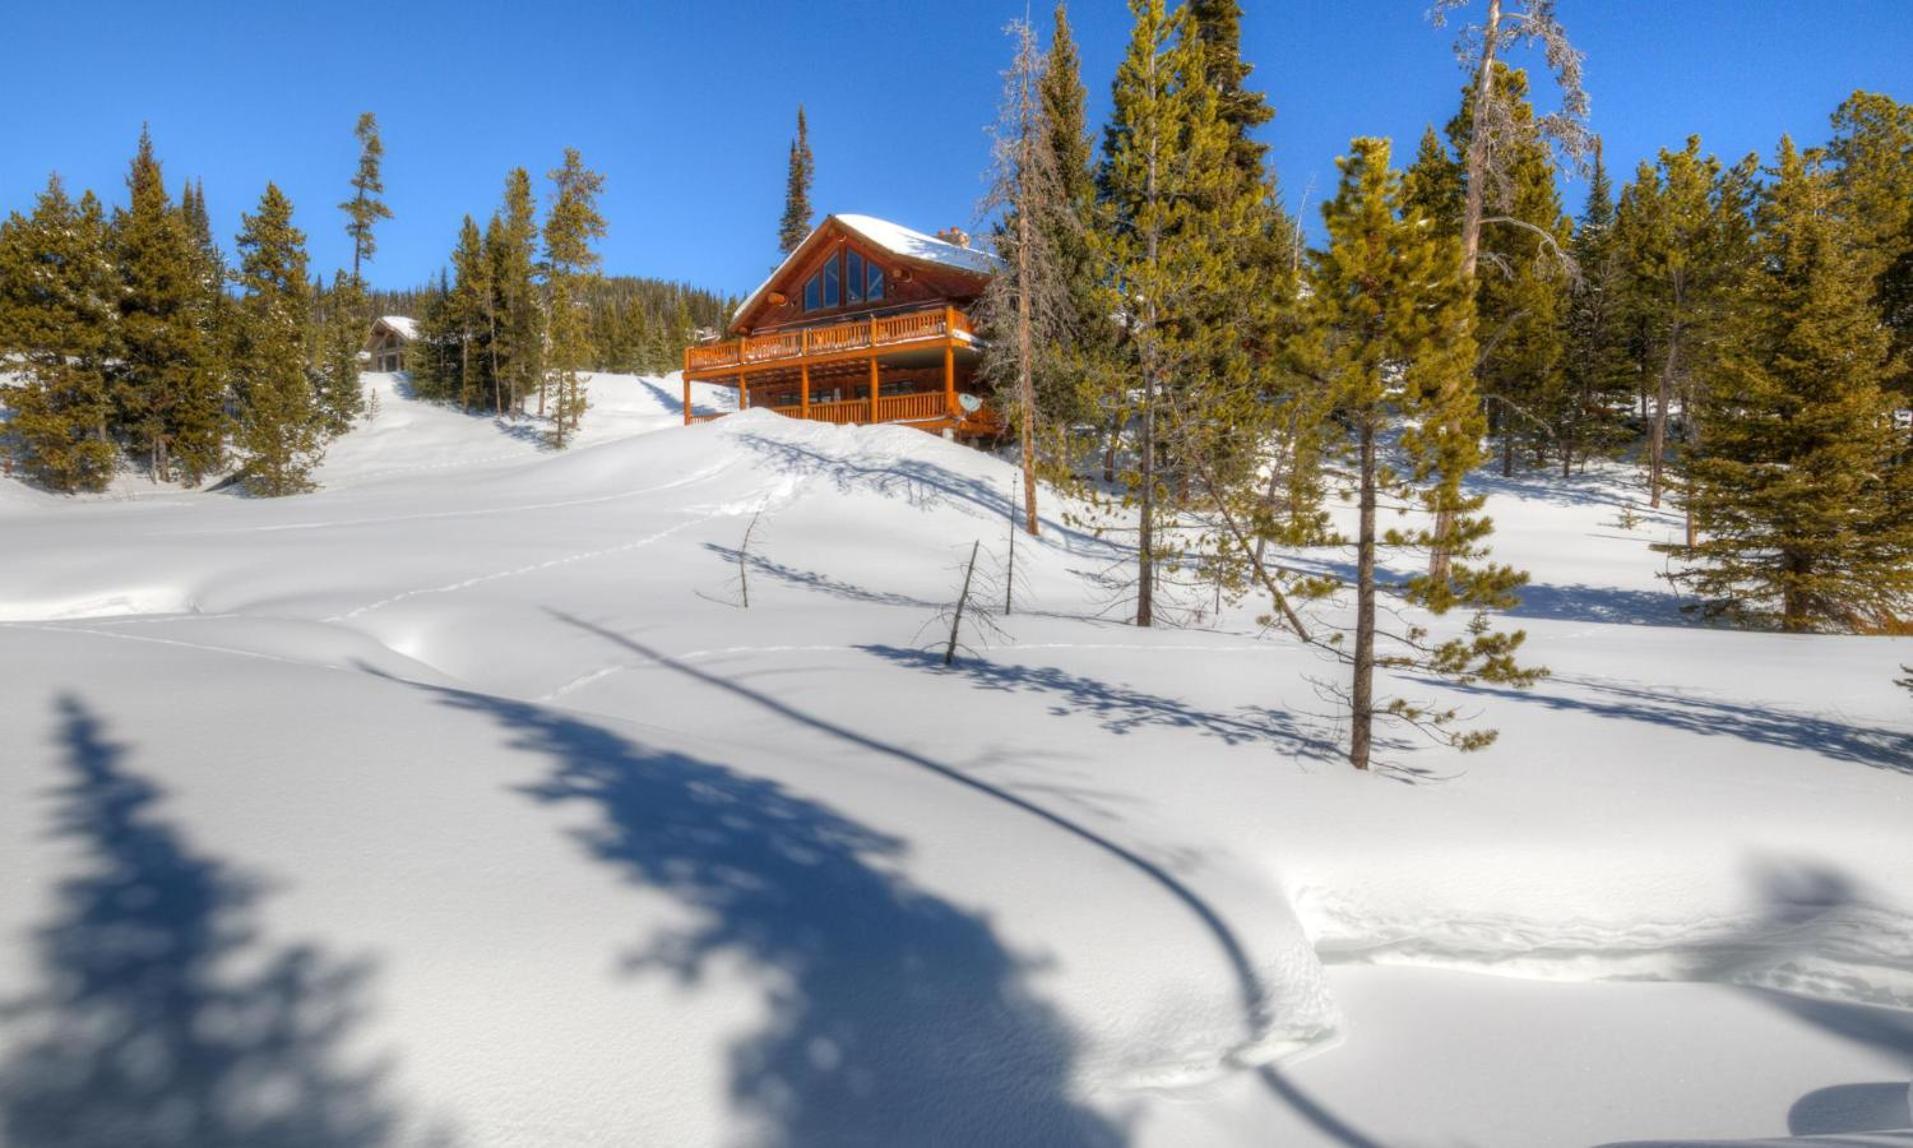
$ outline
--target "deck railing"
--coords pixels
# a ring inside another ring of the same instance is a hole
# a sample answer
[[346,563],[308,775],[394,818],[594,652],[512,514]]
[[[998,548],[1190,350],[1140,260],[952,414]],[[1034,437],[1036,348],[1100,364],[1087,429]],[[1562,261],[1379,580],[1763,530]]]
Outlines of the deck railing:
[[946,396],[940,392],[924,392],[900,396],[879,397],[877,422],[889,422],[925,419],[933,419],[946,414]]
[[898,345],[971,333],[971,326],[962,312],[949,307],[936,307],[843,322],[832,325],[774,332],[687,349],[686,368],[693,373]]

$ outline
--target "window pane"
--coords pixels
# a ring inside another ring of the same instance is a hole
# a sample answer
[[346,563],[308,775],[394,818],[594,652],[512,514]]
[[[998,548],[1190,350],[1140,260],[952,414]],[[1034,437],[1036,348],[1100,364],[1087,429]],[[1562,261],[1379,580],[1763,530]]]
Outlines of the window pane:
[[854,251],[847,254],[845,274],[845,290],[846,302],[852,304],[861,302],[863,298],[863,260],[860,254]]
[[884,296],[884,273],[880,266],[872,262],[867,265],[867,284],[866,297],[871,301],[881,300]]
[[839,302],[839,267],[837,261],[834,259],[825,265],[822,272],[823,286],[823,306],[827,308],[837,306]]
[[805,311],[819,310],[821,297],[820,290],[821,275],[815,275],[806,282],[804,289],[804,298],[803,307]]

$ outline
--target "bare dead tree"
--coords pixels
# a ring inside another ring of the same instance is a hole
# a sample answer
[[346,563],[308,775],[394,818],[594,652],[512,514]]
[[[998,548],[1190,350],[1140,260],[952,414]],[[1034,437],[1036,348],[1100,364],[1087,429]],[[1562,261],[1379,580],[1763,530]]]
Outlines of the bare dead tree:
[[1039,350],[1065,342],[1074,307],[1055,238],[1060,229],[1080,228],[1080,221],[1070,207],[1048,117],[1039,89],[1048,62],[1029,23],[1016,19],[1006,29],[1014,45],[1012,64],[1004,73],[1004,89],[993,139],[990,187],[978,209],[980,214],[1002,213],[994,243],[1005,267],[992,279],[979,305],[980,324],[994,336],[984,345],[982,375],[1013,395],[1023,474],[1024,530],[1038,536],[1036,435],[1039,416],[1035,385]]
[[[1464,25],[1455,43],[1456,57],[1474,79],[1473,120],[1464,162],[1465,194],[1462,228],[1462,276],[1474,280],[1480,258],[1480,238],[1483,222],[1513,222],[1505,211],[1512,195],[1506,159],[1523,139],[1515,101],[1494,83],[1496,63],[1512,48],[1539,47],[1561,94],[1560,109],[1536,118],[1533,127],[1575,170],[1583,167],[1595,144],[1586,122],[1590,102],[1582,82],[1582,54],[1572,44],[1557,17],[1555,0],[1486,0],[1483,21]],[[1453,520],[1446,512],[1437,518],[1429,560],[1429,576],[1441,582],[1450,578]],[[1469,7],[1473,0],[1435,0],[1428,17],[1438,27],[1445,27],[1451,15]],[[1498,214],[1484,219],[1486,204],[1496,207]]]

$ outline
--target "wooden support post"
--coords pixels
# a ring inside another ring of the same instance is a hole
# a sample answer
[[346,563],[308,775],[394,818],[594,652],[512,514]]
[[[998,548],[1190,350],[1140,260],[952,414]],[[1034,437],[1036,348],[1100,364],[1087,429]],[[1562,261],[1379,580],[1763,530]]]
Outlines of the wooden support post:
[[693,420],[693,412],[691,396],[690,362],[691,358],[691,348],[687,346],[684,352],[684,360],[682,376],[683,392],[683,410],[684,424],[689,427]]
[[946,406],[946,412],[953,417],[959,416],[959,408],[956,395],[954,371],[954,308],[946,305],[944,330],[945,336],[943,369]]
[[806,360],[800,364],[800,418],[808,419],[810,415],[810,379],[809,364]]
[[738,375],[738,386],[739,392],[738,407],[740,411],[748,408],[748,381],[747,376],[741,369]]
[[879,421],[879,363],[874,353],[869,362],[869,393],[870,415],[869,422],[874,425]]

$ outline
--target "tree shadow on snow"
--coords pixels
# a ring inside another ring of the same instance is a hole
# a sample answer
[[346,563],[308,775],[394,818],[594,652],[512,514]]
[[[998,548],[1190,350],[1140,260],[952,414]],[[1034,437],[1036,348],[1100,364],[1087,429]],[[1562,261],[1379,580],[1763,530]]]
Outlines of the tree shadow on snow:
[[761,574],[792,586],[855,602],[933,610],[941,608],[941,604],[892,592],[875,590],[817,571],[801,569],[754,553],[745,557],[739,549],[716,543],[706,543],[704,547],[734,568],[743,556],[750,571]]
[[[651,379],[639,375],[638,382],[655,396],[666,414],[676,414],[680,416],[684,413],[684,402],[682,394],[660,385]],[[736,412],[734,405],[720,407],[707,404],[698,404],[694,400],[691,413],[695,416],[711,416]]]
[[[1855,943],[1876,936],[1905,936],[1905,920],[1867,899],[1859,883],[1843,871],[1816,861],[1784,861],[1759,863],[1752,872],[1763,910],[1757,918],[1731,935],[1708,943],[1696,969],[1685,979],[1731,983],[1743,974],[1785,964],[1795,956],[1843,952],[1866,963],[1894,963],[1893,956],[1850,952]],[[1913,1083],[1894,1079],[1820,1087],[1793,1101],[1787,1113],[1788,1134],[1823,1145],[1913,1145],[1913,1113],[1908,1110]],[[1743,991],[1769,1006],[1828,1033],[1897,1061],[1913,1075],[1913,1011],[1746,985]],[[1753,1148],[1784,1143],[1779,1140],[1751,1139],[1730,1141],[1656,1140],[1608,1144],[1604,1148]]]
[[1592,697],[1542,689],[1514,690],[1478,684],[1436,683],[1459,691],[1570,712],[1580,712],[1613,719],[1646,722],[1705,736],[1729,736],[1753,743],[1817,754],[1836,760],[1913,775],[1913,732],[1851,724],[1811,713],[1626,684],[1554,677],[1549,684],[1574,684]]
[[[1031,1144],[1120,1143],[1121,1132],[1060,1100],[1067,1069],[1048,1009],[1018,991],[1008,974],[1016,967],[993,940],[977,940],[969,962],[982,961],[991,973],[970,999],[954,999],[933,987],[937,975],[975,982],[975,971],[948,967],[949,956],[913,943],[907,929],[915,922],[887,905],[908,888],[898,877],[872,879],[855,872],[872,852],[901,850],[902,843],[876,836],[869,847],[854,847],[868,830],[767,783],[746,780],[716,766],[692,763],[721,777],[729,791],[712,791],[715,807],[692,820],[694,851],[734,830],[742,837],[727,847],[742,858],[765,858],[770,874],[746,867],[725,881],[691,872],[702,856],[667,865],[662,879],[686,881],[693,893],[718,880],[715,908],[767,906],[762,920],[747,912],[739,926],[716,921],[689,944],[669,941],[641,955],[641,966],[707,950],[698,937],[737,937],[803,969],[827,963],[822,1010],[812,1006],[809,991],[780,1003],[803,1023],[782,1023],[768,1039],[776,1055],[745,1049],[739,1059],[745,1096],[761,1084],[762,1064],[795,1065],[771,1074],[772,1091],[796,1107],[779,1121],[786,1144]],[[1214,908],[1163,866],[1047,808],[914,750],[853,730],[576,617],[552,610],[554,617],[665,668],[851,746],[926,772],[1027,814],[1118,860],[1183,906],[1215,942],[1233,975],[1247,1034],[1262,1031],[1269,995],[1238,938]],[[854,1088],[832,1079],[816,1104],[790,1088],[817,1075],[818,1047],[824,1063],[841,1067],[847,1054],[828,1013],[846,1012],[844,1034],[855,1036],[861,1024],[880,1036],[849,1047],[872,1049],[861,1061],[878,1074],[891,1055],[890,1071],[907,1078],[893,1096],[876,1074]],[[1259,1084],[1345,1148],[1379,1148],[1274,1069],[1254,1069]],[[560,750],[590,780],[610,753],[614,787],[621,738],[584,726],[579,752]],[[817,880],[819,863],[837,856],[848,867],[842,884],[828,880],[809,898],[753,888],[764,876]],[[825,851],[806,838],[788,839],[812,820],[842,839]],[[628,833],[594,839],[599,855],[623,856]],[[561,718],[535,710],[525,715],[535,738]],[[984,1088],[999,1078],[984,1070],[1005,1063],[1015,1084]],[[512,708],[516,703],[474,698],[473,708]],[[965,1122],[1000,1118],[985,1136]],[[874,970],[853,955],[869,951],[884,959]],[[733,793],[765,811],[757,816],[733,804]],[[561,771],[552,800],[565,800],[567,771]],[[851,960],[835,960],[839,932]],[[707,860],[721,867],[733,859],[726,851]],[[587,780],[583,792],[595,796],[603,783]],[[944,1134],[921,1123],[941,1117]],[[609,811],[626,803],[599,798]],[[721,815],[722,830],[702,823]],[[744,883],[734,902],[730,884]]]
[[[1321,761],[1339,760],[1344,753],[1334,740],[1297,722],[1292,715],[1259,706],[1227,713],[1199,708],[1179,699],[1148,693],[1123,685],[1072,673],[1053,666],[1021,666],[964,658],[946,671],[966,677],[977,689],[1007,692],[1028,692],[1054,698],[1050,711],[1055,716],[1081,714],[1093,717],[1104,730],[1119,736],[1144,728],[1187,730],[1234,745],[1264,742],[1290,750],[1293,755]],[[858,648],[875,656],[911,668],[946,672],[941,655],[933,651],[867,644]]]
[[372,967],[366,961],[342,962],[309,945],[275,946],[262,937],[251,916],[261,884],[204,855],[153,810],[162,792],[125,768],[126,746],[107,741],[101,722],[81,701],[69,696],[59,701],[59,735],[71,781],[57,791],[57,834],[83,850],[89,870],[60,887],[60,917],[40,930],[36,941],[44,988],[23,1000],[0,1003],[0,1025],[11,1031],[12,1050],[0,1065],[0,1138],[16,1148],[252,1148],[363,1148],[391,1141],[398,1117],[381,1097],[385,1066],[343,1067],[342,1046],[363,1010],[360,1000]]
[[736,956],[772,973],[767,1026],[734,1044],[729,1058],[733,1101],[779,1145],[1119,1145],[1125,1134],[1071,1096],[1074,1041],[1061,1019],[1025,987],[1033,962],[1008,950],[985,918],[916,887],[899,871],[906,843],[777,784],[682,754],[651,749],[609,730],[543,706],[420,684],[447,705],[485,715],[515,736],[514,745],[551,758],[551,775],[524,791],[538,802],[592,807],[599,824],[577,835],[590,856],[698,911],[697,924],[663,931],[624,958],[630,973],[662,972],[691,984],[713,966]]

